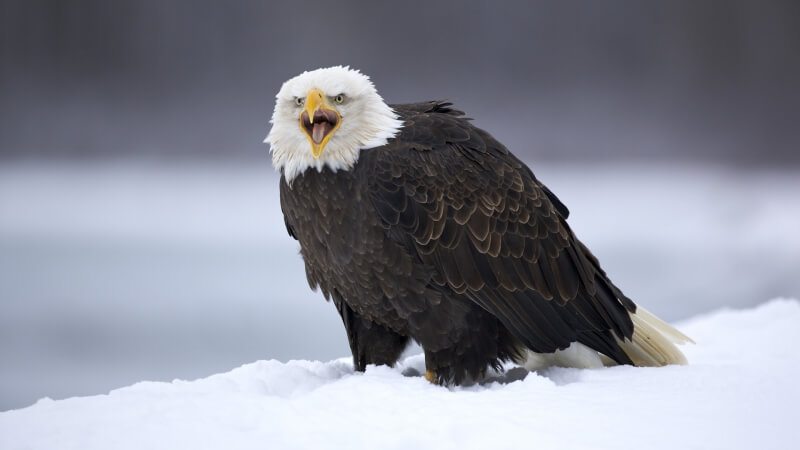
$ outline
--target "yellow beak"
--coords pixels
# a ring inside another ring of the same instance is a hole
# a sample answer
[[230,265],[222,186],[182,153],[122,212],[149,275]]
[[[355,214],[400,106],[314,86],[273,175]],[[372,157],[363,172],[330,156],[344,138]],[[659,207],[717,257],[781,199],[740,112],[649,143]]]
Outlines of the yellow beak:
[[315,159],[318,159],[333,135],[340,125],[341,121],[341,117],[337,110],[328,103],[327,98],[320,89],[314,88],[307,93],[305,100],[305,107],[300,117],[300,127],[305,132],[311,146],[312,154]]

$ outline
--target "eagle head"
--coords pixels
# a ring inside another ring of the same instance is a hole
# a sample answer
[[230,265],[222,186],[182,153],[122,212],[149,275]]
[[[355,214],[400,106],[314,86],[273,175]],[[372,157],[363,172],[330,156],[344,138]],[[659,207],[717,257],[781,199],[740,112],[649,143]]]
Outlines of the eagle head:
[[335,171],[340,169],[349,170],[357,162],[360,150],[383,145],[403,126],[396,113],[388,106],[377,92],[369,77],[349,67],[336,66],[305,72],[285,82],[276,96],[276,102],[271,121],[272,127],[264,142],[270,145],[274,167],[283,173],[287,182],[312,167],[320,171],[326,166]]

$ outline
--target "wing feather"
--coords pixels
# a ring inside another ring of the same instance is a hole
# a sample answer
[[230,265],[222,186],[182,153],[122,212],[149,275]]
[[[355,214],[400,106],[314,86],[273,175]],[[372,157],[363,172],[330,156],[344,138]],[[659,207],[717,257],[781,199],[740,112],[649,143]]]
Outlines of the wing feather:
[[494,315],[519,339],[536,352],[551,352],[579,341],[620,362],[631,362],[620,349],[616,339],[630,338],[634,329],[629,314],[636,306],[614,286],[599,266],[595,257],[575,237],[566,222],[569,211],[551,191],[535,178],[530,170],[487,133],[476,128],[447,105],[426,104],[398,110],[406,125],[401,133],[386,146],[363,151],[361,164],[366,164],[372,202],[387,231],[387,237],[401,243],[409,253],[433,272],[431,282],[465,296]]

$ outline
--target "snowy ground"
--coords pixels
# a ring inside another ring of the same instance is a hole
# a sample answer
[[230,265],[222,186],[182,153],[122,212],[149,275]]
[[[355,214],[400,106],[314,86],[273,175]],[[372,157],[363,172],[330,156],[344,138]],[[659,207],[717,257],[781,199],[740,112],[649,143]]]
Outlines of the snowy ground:
[[[0,411],[27,406],[42,397],[60,398],[101,393],[142,380],[194,379],[260,359],[330,360],[349,354],[344,333],[334,308],[308,289],[295,242],[286,235],[278,204],[277,181],[266,159],[252,166],[185,166],[95,163],[67,165],[2,164],[0,173]],[[535,172],[573,211],[569,222],[580,237],[597,254],[613,279],[633,298],[667,320],[679,320],[724,306],[748,307],[770,297],[800,297],[800,203],[800,173],[789,171],[738,171],[698,166],[551,166],[532,163]]]
[[700,316],[678,325],[698,343],[684,348],[691,365],[660,368],[620,367],[592,370],[554,368],[528,375],[523,381],[450,389],[433,386],[417,376],[403,376],[403,371],[422,369],[420,356],[409,357],[399,368],[370,367],[365,374],[353,373],[349,362],[259,361],[225,373],[194,381],[144,382],[103,395],[57,401],[45,399],[25,409],[0,413],[0,449],[134,449],[395,448],[477,449],[500,448],[573,449],[789,449],[800,440],[796,411],[800,398],[800,354],[796,346],[800,339],[800,304],[795,300],[774,300],[754,309],[718,312]]

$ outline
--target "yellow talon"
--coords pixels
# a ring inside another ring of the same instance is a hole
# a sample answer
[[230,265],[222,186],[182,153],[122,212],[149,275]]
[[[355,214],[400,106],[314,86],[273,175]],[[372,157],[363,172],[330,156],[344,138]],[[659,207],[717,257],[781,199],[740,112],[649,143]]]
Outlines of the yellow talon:
[[433,384],[438,384],[438,380],[436,375],[434,371],[428,370],[427,369],[424,376],[427,381]]

